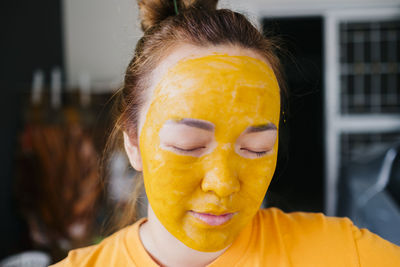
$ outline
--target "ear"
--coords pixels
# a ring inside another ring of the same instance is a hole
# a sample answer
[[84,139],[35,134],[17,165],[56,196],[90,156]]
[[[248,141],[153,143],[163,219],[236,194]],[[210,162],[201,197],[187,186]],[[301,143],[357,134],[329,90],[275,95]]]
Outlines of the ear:
[[137,135],[132,137],[130,136],[125,132],[123,132],[124,140],[124,147],[131,165],[136,171],[141,171],[143,170],[142,161],[139,148]]

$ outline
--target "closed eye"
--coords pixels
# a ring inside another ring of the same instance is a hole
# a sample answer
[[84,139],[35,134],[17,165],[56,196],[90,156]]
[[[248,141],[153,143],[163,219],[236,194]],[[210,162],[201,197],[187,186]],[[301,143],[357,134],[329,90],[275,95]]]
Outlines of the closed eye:
[[184,148],[173,146],[171,146],[174,150],[185,153],[195,152],[196,151],[200,151],[200,150],[205,148],[205,146],[200,147],[188,148]]
[[244,148],[240,148],[241,151],[245,151],[249,153],[251,153],[257,156],[257,157],[261,157],[266,154],[267,154],[268,151],[255,151],[248,149]]

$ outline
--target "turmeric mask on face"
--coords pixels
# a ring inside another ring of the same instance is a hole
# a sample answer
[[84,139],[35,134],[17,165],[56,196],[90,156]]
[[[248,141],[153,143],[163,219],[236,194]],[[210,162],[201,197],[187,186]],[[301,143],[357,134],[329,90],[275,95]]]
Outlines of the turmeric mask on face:
[[150,204],[157,218],[170,233],[190,248],[206,252],[218,251],[229,246],[244,227],[248,224],[259,208],[261,204],[275,170],[278,144],[277,136],[280,112],[280,90],[275,76],[271,68],[263,61],[247,56],[210,55],[204,57],[181,60],[167,71],[155,88],[139,137],[145,187]]

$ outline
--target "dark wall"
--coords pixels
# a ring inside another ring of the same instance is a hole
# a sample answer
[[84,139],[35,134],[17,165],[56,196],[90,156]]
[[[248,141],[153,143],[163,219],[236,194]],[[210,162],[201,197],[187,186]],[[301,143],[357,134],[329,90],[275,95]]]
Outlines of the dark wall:
[[32,77],[32,69],[41,68],[48,73],[53,66],[63,66],[62,39],[62,35],[61,0],[24,1],[20,0],[10,0],[1,2],[1,27],[2,41],[0,45],[1,49],[2,58],[0,62],[1,70],[1,80],[6,79],[6,80],[22,82],[30,82]]
[[286,114],[286,122],[280,136],[279,160],[276,174],[272,182],[267,198],[270,205],[276,205],[287,211],[299,210],[314,211],[323,211],[323,176],[324,172],[323,165],[323,87],[323,21],[321,17],[303,17],[296,18],[265,19],[263,23],[264,35],[269,36],[277,36],[281,39],[280,44],[284,49],[279,53],[283,64],[288,88],[288,110]]
[[0,258],[30,247],[27,237],[26,226],[18,214],[13,188],[15,168],[14,161],[18,132],[22,129],[23,104],[29,91],[33,70],[39,68],[44,69],[48,83],[51,68],[55,66],[63,67],[61,0],[24,1],[18,0],[6,0],[0,2],[0,32],[1,36],[0,49],[1,53],[0,66],[0,121],[1,125],[0,138],[0,191],[0,227],[1,231],[0,246]]

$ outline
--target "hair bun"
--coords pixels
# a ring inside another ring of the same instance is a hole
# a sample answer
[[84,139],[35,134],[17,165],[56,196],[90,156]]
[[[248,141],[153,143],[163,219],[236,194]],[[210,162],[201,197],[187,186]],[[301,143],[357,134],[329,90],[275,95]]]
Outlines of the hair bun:
[[[176,15],[174,3],[174,0],[137,0],[140,12],[141,22],[141,27],[144,32],[151,27],[159,23],[168,17]],[[178,12],[182,12],[187,9],[192,8],[196,8],[205,9],[211,11],[216,10],[218,0],[176,0]]]

